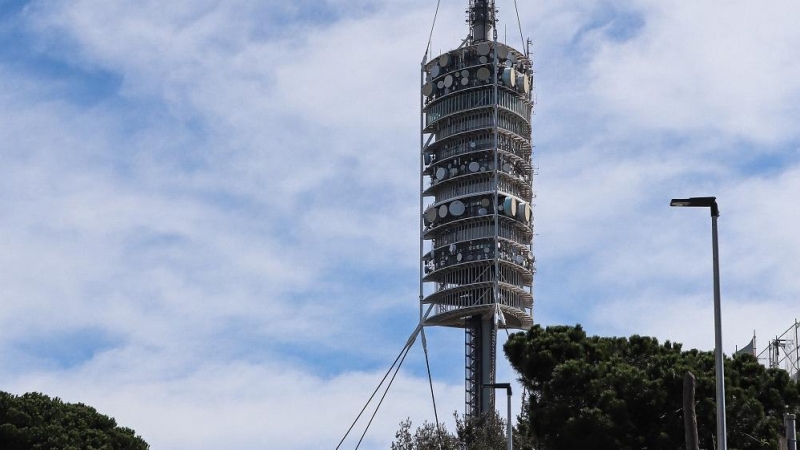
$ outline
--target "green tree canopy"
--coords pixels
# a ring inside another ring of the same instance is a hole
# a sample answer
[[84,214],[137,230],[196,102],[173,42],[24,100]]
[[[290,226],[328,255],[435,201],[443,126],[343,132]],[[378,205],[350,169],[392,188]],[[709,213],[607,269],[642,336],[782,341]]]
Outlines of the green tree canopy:
[[[682,401],[684,374],[690,370],[696,377],[696,407],[700,448],[713,448],[716,430],[714,352],[682,351],[681,345],[668,342],[660,345],[657,339],[635,335],[628,338],[588,337],[580,325],[543,327],[536,325],[527,332],[513,334],[503,349],[528,393],[517,428],[523,448],[546,450],[582,448],[624,450],[671,450],[685,448]],[[725,376],[729,448],[742,450],[776,448],[785,412],[796,412],[800,403],[797,383],[792,381],[784,370],[764,368],[751,354],[725,360]]]
[[114,419],[99,413],[93,408],[82,404],[69,404],[39,393],[28,393],[20,396],[16,396],[0,391],[0,448],[7,450],[147,450],[150,446],[131,429],[119,427]]

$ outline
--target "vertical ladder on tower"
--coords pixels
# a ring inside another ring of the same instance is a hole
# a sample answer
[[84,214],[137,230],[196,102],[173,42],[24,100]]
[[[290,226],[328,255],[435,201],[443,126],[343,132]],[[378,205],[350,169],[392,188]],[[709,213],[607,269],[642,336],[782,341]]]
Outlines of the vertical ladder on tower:
[[[473,323],[468,323],[465,329],[465,415],[468,417],[474,417],[478,412],[480,408],[479,401],[479,395],[477,383],[479,358],[478,356],[479,352],[478,346],[480,341],[479,332],[479,328],[475,327]],[[472,321],[471,317],[468,322]]]

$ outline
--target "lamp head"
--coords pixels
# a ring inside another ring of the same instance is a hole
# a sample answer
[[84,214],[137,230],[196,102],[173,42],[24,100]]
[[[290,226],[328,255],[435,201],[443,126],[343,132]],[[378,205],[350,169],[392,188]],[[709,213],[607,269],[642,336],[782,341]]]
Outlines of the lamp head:
[[677,199],[672,199],[669,206],[678,207],[706,207],[710,208],[711,216],[714,217],[719,217],[719,212],[718,205],[716,201],[716,197],[691,197],[693,198]]

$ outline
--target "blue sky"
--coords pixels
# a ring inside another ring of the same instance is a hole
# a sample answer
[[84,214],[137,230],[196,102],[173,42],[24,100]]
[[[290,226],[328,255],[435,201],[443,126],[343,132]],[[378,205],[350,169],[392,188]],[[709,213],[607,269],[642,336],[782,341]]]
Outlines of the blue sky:
[[[94,406],[140,432],[156,449],[266,448],[311,449],[334,447],[415,326],[417,314],[419,67],[436,3],[428,0],[262,2],[228,1],[6,0],[0,8],[0,331],[0,378],[0,389],[18,394],[33,390]],[[798,317],[799,277],[800,110],[799,7],[791,2],[707,1],[588,2],[549,0],[519,3],[523,33],[532,39],[536,71],[535,141],[537,262],[535,321],[542,324],[583,324],[590,333],[605,335],[645,334],[703,349],[713,348],[709,215],[704,211],[669,209],[669,198],[712,195],[719,197],[724,339],[726,353],[748,342],[754,330],[765,339],[786,329]],[[401,419],[432,419],[421,349],[415,346],[362,448],[386,449]],[[457,330],[429,329],[428,336],[440,415],[463,409],[463,334]],[[433,39],[434,52],[450,50],[465,36],[464,1],[443,1]],[[498,0],[502,29],[519,45],[512,0]],[[515,378],[506,364],[500,364],[498,379]]]

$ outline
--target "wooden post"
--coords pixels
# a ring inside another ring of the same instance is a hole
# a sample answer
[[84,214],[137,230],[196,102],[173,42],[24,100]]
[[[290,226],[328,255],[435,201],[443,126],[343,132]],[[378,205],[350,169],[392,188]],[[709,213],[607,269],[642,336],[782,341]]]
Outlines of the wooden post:
[[696,412],[695,411],[695,377],[691,372],[687,371],[684,377],[683,392],[683,403],[686,449],[689,450],[699,450]]

